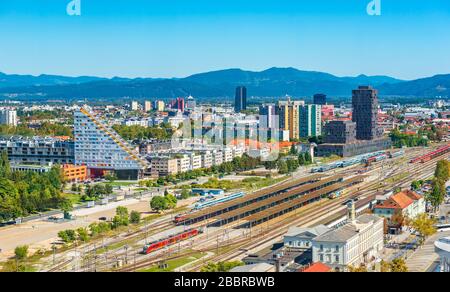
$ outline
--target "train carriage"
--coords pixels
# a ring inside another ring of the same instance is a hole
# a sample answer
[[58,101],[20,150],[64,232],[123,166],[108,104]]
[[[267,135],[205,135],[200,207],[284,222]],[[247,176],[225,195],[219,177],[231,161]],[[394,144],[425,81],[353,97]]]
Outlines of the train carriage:
[[144,254],[148,254],[164,248],[175,244],[179,242],[184,241],[188,239],[196,236],[202,232],[198,229],[192,229],[179,234],[174,235],[167,238],[162,239],[158,241],[147,244],[143,247],[143,252]]

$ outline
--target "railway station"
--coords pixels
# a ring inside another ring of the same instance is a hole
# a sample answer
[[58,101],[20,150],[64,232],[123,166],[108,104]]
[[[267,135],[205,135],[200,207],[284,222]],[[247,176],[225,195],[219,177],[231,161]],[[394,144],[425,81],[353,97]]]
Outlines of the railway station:
[[217,216],[246,206],[278,195],[282,193],[301,186],[311,183],[315,183],[321,180],[326,175],[318,174],[299,179],[262,190],[256,192],[234,200],[224,203],[199,211],[176,218],[176,225],[188,225],[203,221]]
[[[363,181],[363,176],[354,177],[344,182],[344,175],[337,175],[329,177],[325,177],[322,175],[314,175],[264,190],[256,192],[247,196],[197,212],[178,218],[177,225],[188,225],[200,222],[208,221],[208,226],[220,226],[247,217],[283,204],[288,204],[302,196],[316,193],[322,190],[320,197],[315,196],[314,199],[320,199],[321,196],[327,196],[333,193],[340,193],[344,188]],[[306,203],[312,202],[307,200]]]
[[[251,227],[291,212],[304,206],[328,197],[333,194],[342,193],[347,188],[360,183],[364,181],[365,176],[357,176],[343,181],[337,182],[321,188],[316,188],[312,191],[307,193],[299,193],[297,197],[294,199],[277,204],[275,204],[259,212],[255,212],[247,216],[240,216],[239,220],[243,223],[240,227]],[[231,222],[230,219],[237,219],[235,218],[225,218],[229,221],[221,221],[220,224]]]

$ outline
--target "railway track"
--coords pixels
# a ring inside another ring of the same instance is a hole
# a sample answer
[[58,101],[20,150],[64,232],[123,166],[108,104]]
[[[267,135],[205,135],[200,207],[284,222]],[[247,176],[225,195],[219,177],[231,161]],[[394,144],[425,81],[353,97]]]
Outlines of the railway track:
[[[369,193],[373,195],[377,190],[373,190],[364,194],[366,195],[359,194],[359,190],[353,190],[340,198],[323,206],[321,204],[317,207],[309,209],[303,208],[296,217],[295,221],[292,220],[292,214],[279,222],[267,228],[276,230],[263,231],[250,238],[241,238],[233,239],[232,243],[220,247],[235,247],[233,250],[208,259],[208,261],[219,261],[242,256],[242,253],[236,252],[236,249],[248,250],[268,243],[285,233],[289,227],[301,224],[302,226],[311,224],[323,217],[339,210],[343,208],[342,203],[355,195],[367,197]],[[173,227],[172,221],[169,219],[147,226],[136,231],[122,236],[121,239],[108,245],[136,239],[138,240],[151,228],[153,233]],[[161,262],[161,254],[137,261],[133,264],[118,271],[126,271],[126,272],[147,267],[154,264]],[[120,249],[109,254],[109,260],[97,262],[95,259],[95,266],[100,270],[110,270],[117,258],[126,257],[126,253]],[[195,244],[204,248],[196,248],[194,252],[216,250],[215,242],[207,238],[195,238]],[[405,185],[409,179],[416,179],[417,174],[412,173],[424,169],[424,164],[409,167],[410,175],[398,182]],[[51,269],[50,271],[55,271],[64,270],[72,261],[66,261]],[[363,169],[363,167],[355,167],[341,171],[341,173],[354,173],[359,169]],[[405,155],[405,159],[409,162],[409,156],[417,155],[423,150],[415,150]],[[167,260],[179,258],[187,256],[193,252],[186,252],[179,255],[165,259]],[[383,164],[373,166],[370,173],[379,171],[383,168]],[[376,187],[379,181],[377,180],[363,187],[367,189]],[[210,237],[214,239],[224,232],[219,229],[217,232],[210,234]],[[90,270],[92,262],[82,266],[81,270]],[[131,255],[138,253],[140,248],[128,250]],[[189,244],[183,244],[183,250],[189,248]],[[432,165],[435,161],[433,160],[425,164]],[[400,170],[400,167],[396,167],[394,173]],[[256,243],[250,244],[254,239],[258,239]],[[197,266],[190,270],[199,270]],[[280,216],[285,217],[286,215]]]
[[[307,226],[316,220],[333,212],[342,208],[341,204],[352,195],[348,194],[347,196],[343,197],[339,200],[337,200],[332,204],[330,204],[320,210],[312,210],[306,213],[303,213],[301,218],[295,219],[292,222],[292,218],[282,221],[282,223],[272,227],[273,231],[263,235],[263,237],[255,243],[240,247],[236,252],[236,250],[225,253],[209,259],[207,260],[214,262],[224,261],[241,257],[246,254],[246,250],[251,250],[257,247],[260,247],[273,241],[283,235],[291,226]],[[397,185],[403,186],[410,183],[411,179],[417,179],[418,175],[421,178],[428,177],[434,169],[436,160],[434,159],[421,165],[410,167],[411,174],[401,180]],[[189,271],[199,271],[202,267],[197,264],[190,268]],[[378,180],[371,184],[370,183],[367,187],[378,185]],[[313,212],[315,213],[312,217],[308,216]],[[377,191],[372,191],[369,193],[373,194]]]

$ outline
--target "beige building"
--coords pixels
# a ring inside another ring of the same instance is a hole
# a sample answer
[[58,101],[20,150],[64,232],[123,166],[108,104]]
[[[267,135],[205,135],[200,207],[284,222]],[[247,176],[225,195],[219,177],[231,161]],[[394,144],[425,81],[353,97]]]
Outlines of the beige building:
[[384,220],[380,217],[368,214],[364,214],[353,220],[341,227],[328,232],[317,237],[312,240],[312,247],[313,262],[321,262],[337,270],[342,271],[347,270],[349,266],[358,267],[362,265],[368,265],[376,260],[379,253],[384,248]]
[[178,173],[178,161],[176,158],[166,157],[153,157],[151,160],[151,169],[152,173],[156,173],[159,177],[160,176],[174,175]]
[[159,100],[155,102],[155,108],[156,110],[161,112],[165,110],[165,105],[164,101]]
[[144,104],[144,111],[146,112],[150,112],[152,109],[153,108],[152,105],[151,101],[145,101]]

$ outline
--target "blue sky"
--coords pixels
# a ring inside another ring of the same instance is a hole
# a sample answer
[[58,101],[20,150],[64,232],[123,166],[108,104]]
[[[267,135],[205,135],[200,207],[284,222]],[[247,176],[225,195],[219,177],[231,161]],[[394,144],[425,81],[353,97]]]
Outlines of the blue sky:
[[366,6],[371,0],[126,0],[82,0],[82,16],[70,16],[66,15],[66,6],[69,0],[0,0],[0,71],[4,73],[82,75],[141,77],[181,77],[200,72],[229,68],[240,68],[250,70],[263,70],[270,67],[294,67],[305,70],[325,71],[341,76],[364,74],[373,75],[384,74],[405,79],[410,79],[450,72],[450,0],[382,0],[382,15],[375,17],[366,15]]

